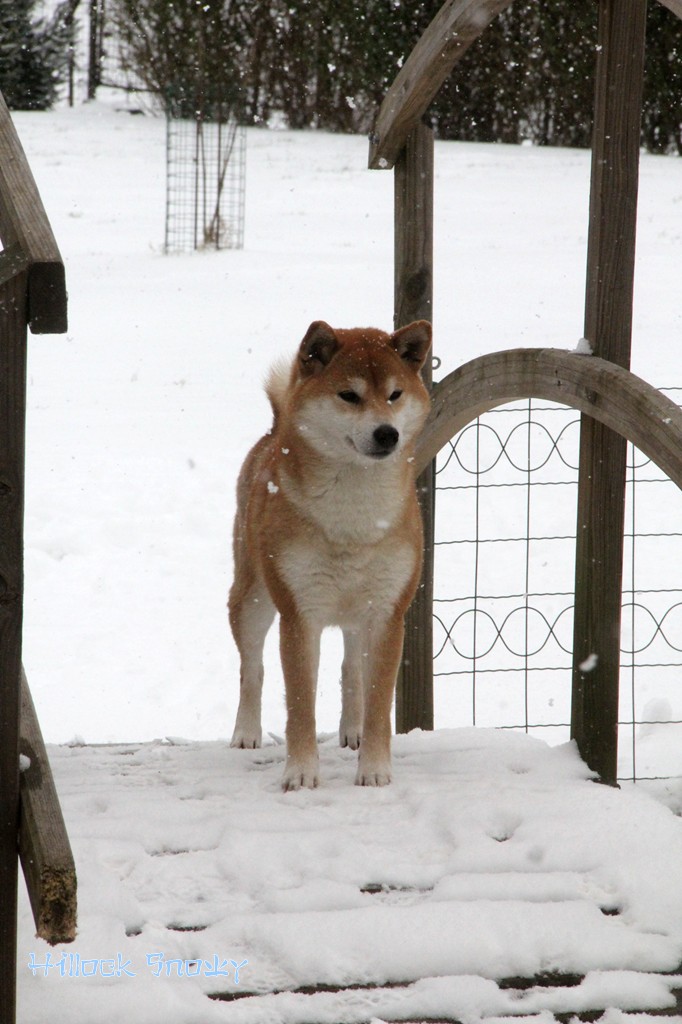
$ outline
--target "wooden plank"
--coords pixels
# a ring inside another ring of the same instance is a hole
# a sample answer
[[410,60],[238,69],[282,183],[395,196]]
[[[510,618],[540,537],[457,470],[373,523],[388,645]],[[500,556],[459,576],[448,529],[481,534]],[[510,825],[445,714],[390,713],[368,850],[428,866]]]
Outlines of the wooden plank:
[[22,669],[21,684],[21,707],[20,752],[28,761],[20,773],[20,818],[19,851],[38,936],[51,944],[73,941],[76,935],[77,885],[75,866],[47,754],[25,674]]
[[4,100],[0,93],[0,234],[4,247],[21,252],[32,269],[26,296],[28,320],[32,330],[38,333],[63,333],[66,329],[66,293],[62,260],[28,163]]
[[682,410],[669,398],[631,372],[603,359],[562,350],[529,348],[506,350],[481,356],[461,366],[435,385],[432,391],[432,409],[417,446],[416,463],[418,472],[422,471],[448,441],[478,416],[499,406],[524,398],[538,398],[562,404],[586,414],[630,440],[682,489]]
[[24,446],[26,376],[26,325],[25,316],[27,277],[25,271],[4,284],[0,290],[0,952],[0,1020],[10,1023],[15,1020],[17,856],[19,817],[19,684],[21,665],[23,594],[23,566]]
[[408,137],[421,120],[429,105],[450,73],[456,62],[485,29],[495,16],[510,5],[513,0],[447,0],[424,32],[386,94],[370,137],[369,168],[382,169],[393,167],[405,145]]
[[[394,323],[396,329],[418,319],[432,320],[433,236],[433,203],[434,143],[432,130],[420,123],[409,137],[396,165],[394,176],[395,200],[395,270]],[[422,471],[417,481],[424,531],[424,565],[418,591],[406,616],[403,656],[396,694],[396,732],[407,732],[414,728],[433,729],[433,580],[435,489],[435,465],[431,464]],[[429,357],[421,373],[427,388],[432,384],[431,361]]]
[[[647,0],[600,0],[596,75],[584,333],[596,355],[627,368],[630,363],[641,112],[643,84]],[[617,772],[617,734],[620,663],[620,632],[626,464],[626,441],[587,416],[581,422],[580,464],[577,523],[573,665],[572,734],[585,761],[604,781],[615,784]]]

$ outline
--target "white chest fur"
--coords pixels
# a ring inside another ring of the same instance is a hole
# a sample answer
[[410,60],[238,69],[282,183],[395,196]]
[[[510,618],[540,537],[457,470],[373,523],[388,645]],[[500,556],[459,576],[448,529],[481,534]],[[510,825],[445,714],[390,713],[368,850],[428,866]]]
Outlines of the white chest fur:
[[282,480],[284,494],[315,529],[286,543],[279,556],[280,570],[302,613],[330,625],[360,627],[365,616],[390,612],[411,577],[419,553],[402,529],[405,502],[412,499],[402,466],[370,465],[366,467],[343,467],[334,475],[318,476],[313,487],[307,485],[305,495],[286,475]]
[[405,502],[412,499],[411,484],[406,482],[402,466],[369,463],[361,466],[341,466],[327,472],[320,472],[303,487],[294,482],[285,472],[280,475],[284,493],[305,519],[315,524],[334,547],[378,544],[403,516]]
[[411,546],[387,541],[360,549],[333,552],[323,544],[307,544],[298,539],[285,546],[279,557],[279,569],[296,602],[299,612],[322,626],[335,625],[353,629],[361,629],[369,619],[388,619],[411,576],[418,556]]

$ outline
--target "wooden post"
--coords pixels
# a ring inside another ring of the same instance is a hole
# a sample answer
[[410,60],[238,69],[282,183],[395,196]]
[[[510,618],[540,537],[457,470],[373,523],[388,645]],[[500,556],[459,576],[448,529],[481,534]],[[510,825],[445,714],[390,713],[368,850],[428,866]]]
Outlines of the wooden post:
[[81,0],[70,0],[64,18],[64,23],[67,30],[68,40],[67,74],[68,94],[68,101],[69,107],[73,107],[75,98],[74,85],[76,62],[75,51],[76,53],[76,34],[75,15]]
[[19,753],[21,654],[23,603],[23,536],[27,326],[39,333],[66,331],[66,294],[62,261],[30,170],[5,103],[0,94],[0,234],[4,248],[0,254],[0,1022],[13,1024],[16,1017],[16,961],[17,887],[20,817]]
[[[433,226],[433,131],[420,123],[412,132],[395,165],[395,285],[394,324],[396,329],[416,319],[432,320]],[[396,697],[396,732],[406,732],[414,728],[433,729],[433,570],[435,463],[431,463],[419,476],[417,485],[424,527],[424,566],[418,592],[407,614],[404,650]],[[432,384],[431,362],[429,358],[421,374],[428,389]]]
[[77,883],[74,861],[49,762],[26,677],[22,669],[21,685],[20,750],[27,762],[20,775],[20,815],[19,850],[38,936],[51,944],[70,942],[76,938]]
[[89,45],[88,68],[87,95],[88,100],[95,100],[97,89],[101,82],[102,60],[102,44],[103,22],[104,13],[102,0],[90,0],[89,15]]
[[[628,369],[630,360],[641,109],[645,42],[646,0],[600,0],[587,267],[585,334],[596,355]],[[584,760],[605,782],[615,784],[617,775],[617,749],[621,600],[626,459],[626,441],[583,414],[581,428],[576,560],[573,683],[571,730]]]
[[26,369],[26,332],[27,274],[23,272],[3,284],[0,290],[0,1020],[10,1023],[16,1019],[16,945],[19,806],[19,685],[20,679],[23,600],[23,490]]

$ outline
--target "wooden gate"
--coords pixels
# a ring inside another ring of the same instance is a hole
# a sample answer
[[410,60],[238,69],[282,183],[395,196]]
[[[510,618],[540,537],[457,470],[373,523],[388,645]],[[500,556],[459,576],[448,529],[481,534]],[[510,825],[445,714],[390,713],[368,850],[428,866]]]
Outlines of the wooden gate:
[[[681,486],[682,424],[678,410],[662,395],[629,374],[630,362],[641,112],[645,42],[646,0],[600,0],[596,72],[584,332],[595,357],[549,351],[523,350],[483,357],[444,380],[433,392],[435,407],[422,445],[429,458],[477,413],[510,399],[543,395],[582,411],[578,500],[571,731],[586,762],[606,783],[616,783],[621,600],[627,439],[634,441]],[[417,317],[432,317],[433,133],[421,118],[458,59],[511,0],[448,0],[428,27],[388,91],[370,138],[369,167],[379,169],[395,167],[395,327]],[[397,731],[433,727],[432,627],[434,474],[432,464],[425,464],[419,482],[426,533],[425,569],[419,596],[408,613],[405,654],[396,703]],[[661,0],[672,11],[682,18],[682,0]],[[581,667],[595,651],[600,657],[589,673]],[[461,382],[476,382],[476,399]],[[615,408],[609,400],[617,393],[623,402]]]

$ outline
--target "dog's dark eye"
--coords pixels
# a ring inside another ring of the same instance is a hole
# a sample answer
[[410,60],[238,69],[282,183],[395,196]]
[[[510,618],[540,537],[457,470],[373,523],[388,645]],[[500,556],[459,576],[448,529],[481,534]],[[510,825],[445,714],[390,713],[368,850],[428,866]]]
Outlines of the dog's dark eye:
[[402,390],[395,390],[389,397],[388,401],[391,403],[396,401],[400,398],[402,394]]
[[343,391],[338,393],[338,397],[344,401],[350,404],[359,404],[361,400],[360,396],[355,392],[350,390],[348,391]]

